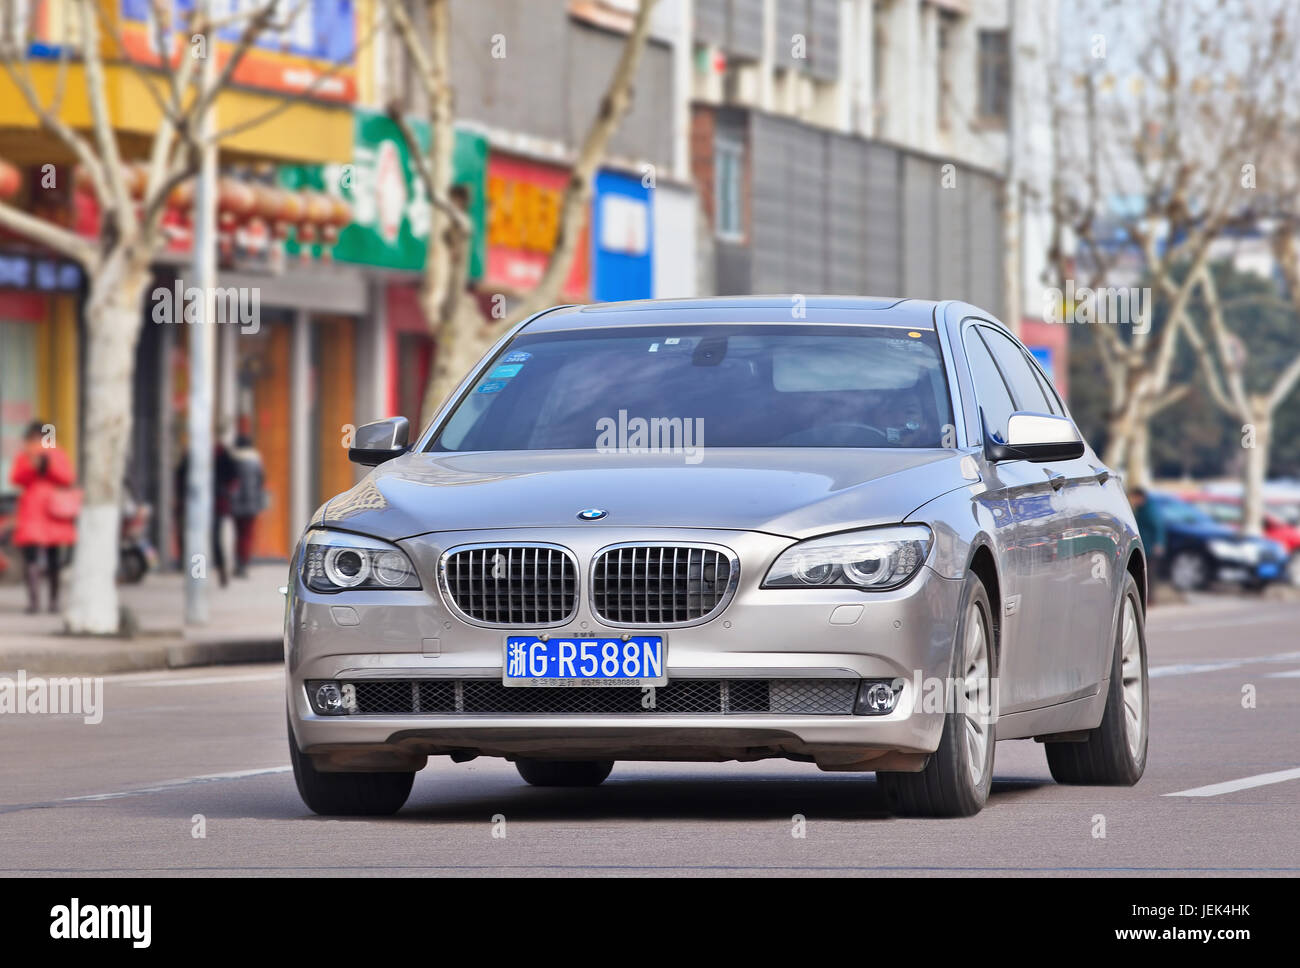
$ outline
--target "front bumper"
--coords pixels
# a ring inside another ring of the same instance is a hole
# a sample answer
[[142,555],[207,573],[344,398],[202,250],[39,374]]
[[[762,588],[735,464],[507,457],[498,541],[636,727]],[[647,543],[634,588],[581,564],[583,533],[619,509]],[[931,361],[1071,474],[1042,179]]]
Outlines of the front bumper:
[[[505,635],[543,630],[484,628],[468,623],[447,605],[432,578],[443,549],[484,540],[482,532],[441,533],[403,541],[426,585],[421,591],[321,594],[306,589],[295,572],[285,626],[288,708],[297,744],[323,770],[418,769],[429,755],[721,761],[784,757],[814,761],[826,769],[919,769],[938,744],[944,713],[924,708],[916,682],[948,676],[963,583],[943,578],[925,566],[905,587],[884,593],[847,589],[764,589],[759,587],[770,563],[791,543],[789,539],[749,532],[587,528],[495,533],[493,539],[553,542],[572,549],[583,571],[597,549],[613,541],[707,542],[732,548],[742,562],[737,594],[723,612],[700,626],[637,630],[665,636],[669,682],[684,680],[906,679],[895,710],[883,716],[768,713],[471,713],[319,715],[308,702],[307,680],[484,680],[501,682]],[[551,632],[590,638],[630,631],[597,620],[584,593],[573,621]]]

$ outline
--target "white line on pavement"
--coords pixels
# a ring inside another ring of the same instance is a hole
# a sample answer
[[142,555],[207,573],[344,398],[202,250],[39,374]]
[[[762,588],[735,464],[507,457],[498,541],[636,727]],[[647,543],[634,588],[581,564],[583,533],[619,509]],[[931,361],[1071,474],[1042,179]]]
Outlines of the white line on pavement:
[[1173,632],[1192,632],[1215,628],[1235,628],[1248,625],[1269,624],[1292,624],[1294,620],[1294,613],[1270,613],[1248,616],[1236,616],[1220,620],[1206,620],[1181,624],[1167,625],[1153,621],[1150,626],[1151,631],[1160,633]]
[[1300,678],[1300,669],[1295,669],[1286,671],[1266,674],[1268,678]]
[[1194,663],[1184,663],[1162,666],[1156,666],[1149,669],[1148,674],[1150,678],[1160,678],[1169,676],[1191,674],[1237,668],[1245,664],[1265,662],[1290,662],[1300,658],[1300,652],[1290,652],[1270,655],[1245,657],[1210,662]]
[[1300,779],[1300,768],[1296,768],[1277,772],[1262,774],[1225,782],[1172,793],[1164,794],[1164,796],[1199,797],[1215,796],[1252,788],[1296,779]]
[[122,685],[138,687],[166,687],[208,685],[260,681],[282,681],[284,674],[282,670],[271,673],[262,673],[242,675],[195,677],[172,679],[163,678],[140,681],[130,681],[121,683]]
[[94,802],[164,792],[180,787],[203,783],[241,779],[265,775],[279,774],[291,771],[291,766],[254,769],[217,774],[203,775],[181,779],[162,781],[151,786],[107,793],[86,795],[63,798],[58,802]]

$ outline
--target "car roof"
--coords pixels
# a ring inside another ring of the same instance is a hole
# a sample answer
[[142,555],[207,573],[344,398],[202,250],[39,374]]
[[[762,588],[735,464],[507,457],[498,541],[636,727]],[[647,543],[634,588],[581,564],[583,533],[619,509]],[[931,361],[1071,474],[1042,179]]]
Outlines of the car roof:
[[[787,295],[641,300],[555,307],[535,317],[522,328],[529,333],[612,327],[695,325],[702,323],[788,323],[874,325],[933,330],[937,301],[919,299],[797,295]],[[800,311],[796,317],[791,311],[796,308]]]

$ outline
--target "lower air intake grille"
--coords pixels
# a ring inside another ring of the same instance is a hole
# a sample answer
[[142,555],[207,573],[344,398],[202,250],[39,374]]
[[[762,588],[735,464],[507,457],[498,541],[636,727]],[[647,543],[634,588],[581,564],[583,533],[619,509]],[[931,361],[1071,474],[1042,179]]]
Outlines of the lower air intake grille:
[[432,714],[505,715],[697,714],[726,715],[851,715],[858,686],[858,679],[833,679],[677,679],[648,693],[638,687],[505,687],[496,679],[365,680],[342,683],[355,689],[356,715]]

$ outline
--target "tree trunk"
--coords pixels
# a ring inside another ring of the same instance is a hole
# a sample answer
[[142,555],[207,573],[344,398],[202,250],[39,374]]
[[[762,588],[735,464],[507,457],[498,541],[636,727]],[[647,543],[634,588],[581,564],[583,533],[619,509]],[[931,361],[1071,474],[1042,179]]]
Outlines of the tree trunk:
[[478,309],[477,300],[468,296],[456,300],[450,310],[451,317],[435,334],[434,360],[423,400],[422,426],[426,426],[444,401],[455,389],[503,330],[490,328]]
[[1150,450],[1150,418],[1139,412],[1134,420],[1128,440],[1128,456],[1125,464],[1126,470],[1125,481],[1128,486],[1147,488],[1151,485]]
[[1273,415],[1264,399],[1257,397],[1250,399],[1254,432],[1253,446],[1245,448],[1245,458],[1243,462],[1242,533],[1259,537],[1263,532],[1263,487],[1266,479],[1271,441]]
[[66,629],[72,634],[115,634],[119,629],[119,614],[116,581],[119,552],[120,514],[125,464],[131,441],[134,357],[142,316],[142,300],[147,279],[145,272],[107,269],[93,284],[86,306],[86,339],[83,437],[80,470],[84,497],[79,519],[65,614]]

